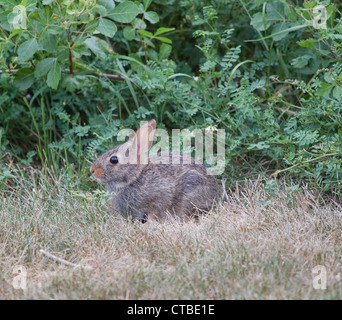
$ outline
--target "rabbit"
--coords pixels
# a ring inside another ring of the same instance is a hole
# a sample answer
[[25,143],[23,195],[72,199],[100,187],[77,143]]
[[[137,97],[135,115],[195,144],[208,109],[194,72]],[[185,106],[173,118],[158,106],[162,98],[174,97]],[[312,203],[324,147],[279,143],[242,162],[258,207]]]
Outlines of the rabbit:
[[[146,153],[151,148],[154,134],[156,129],[156,120],[150,120],[138,130],[133,138],[125,143],[112,148],[96,159],[90,168],[90,172],[98,183],[106,184],[108,191],[111,195],[110,206],[123,216],[137,219],[143,222],[150,220],[162,220],[170,216],[183,220],[209,211],[215,203],[219,201],[220,189],[214,176],[208,174],[205,166],[201,164],[195,164],[194,159],[189,156],[191,160],[190,164],[182,164],[184,157],[180,153],[181,164],[172,164],[172,160],[176,154],[170,152],[151,156],[147,159]],[[169,157],[169,164],[160,164],[162,157]]]

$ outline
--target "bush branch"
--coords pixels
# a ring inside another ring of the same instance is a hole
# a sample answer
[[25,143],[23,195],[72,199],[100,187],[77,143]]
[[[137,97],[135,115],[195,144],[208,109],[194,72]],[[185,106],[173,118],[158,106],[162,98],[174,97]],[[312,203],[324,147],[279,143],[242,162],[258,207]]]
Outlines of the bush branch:
[[[90,72],[85,74],[86,75],[90,75],[98,77],[103,77],[111,79],[120,80],[125,80],[123,79],[125,78],[118,74],[97,73],[96,73],[94,72]],[[9,69],[5,70],[0,70],[0,74],[8,73],[9,74],[14,74],[20,70],[18,69]],[[66,70],[62,70],[63,73],[68,73],[71,71]],[[74,74],[78,72],[73,71]]]

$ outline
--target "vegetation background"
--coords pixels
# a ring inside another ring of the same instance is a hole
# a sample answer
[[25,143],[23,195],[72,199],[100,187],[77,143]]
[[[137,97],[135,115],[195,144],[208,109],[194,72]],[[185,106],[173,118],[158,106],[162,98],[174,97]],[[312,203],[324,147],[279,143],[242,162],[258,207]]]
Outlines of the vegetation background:
[[[124,241],[127,255],[125,259],[121,250],[114,258],[132,265],[134,272],[126,274],[127,285],[114,289],[100,290],[101,275],[94,283],[87,282],[88,293],[74,289],[86,279],[76,273],[57,275],[49,285],[32,293],[32,297],[114,297],[118,298],[169,297],[170,286],[158,292],[158,283],[167,283],[184,297],[205,297],[206,291],[211,298],[323,297],[336,298],[341,294],[341,285],[337,284],[329,292],[301,291],[309,276],[300,276],[299,266],[330,262],[331,270],[337,270],[342,238],[340,233],[342,154],[342,3],[338,1],[278,0],[146,0],[142,1],[86,0],[2,0],[0,4],[0,207],[0,245],[2,256],[0,271],[3,279],[9,279],[14,264],[24,264],[33,275],[47,270],[48,260],[41,261],[38,248],[44,248],[74,261],[107,261],[109,249]],[[103,191],[96,191],[89,174],[89,163],[99,154],[116,144],[116,133],[124,127],[138,128],[140,120],[155,118],[160,128],[224,129],[226,133],[226,187],[242,197],[227,196],[229,214],[220,218],[216,215],[188,228],[195,231],[186,238],[184,226],[157,226],[153,237],[142,227],[119,220],[113,222],[103,208]],[[246,249],[255,253],[270,249],[271,255],[256,260],[246,267],[247,280],[256,280],[237,285],[247,258]],[[144,246],[155,243],[157,238],[174,245],[168,257]],[[146,264],[122,231],[143,240],[138,246],[145,254]],[[242,247],[240,242],[230,242],[238,236],[228,225],[234,222],[250,246]],[[190,268],[192,258],[200,267],[210,260],[205,284],[199,281],[205,276],[198,270]],[[160,279],[149,287],[146,280],[152,270],[155,257]],[[3,297],[23,297],[4,280]],[[218,221],[229,229],[219,228],[216,241],[206,235]],[[93,250],[100,258],[89,257],[90,239],[82,237],[86,229],[91,239],[107,239],[95,241]],[[295,244],[303,240],[301,233],[318,242],[307,242],[302,252]],[[256,235],[258,229],[270,234],[263,243]],[[165,228],[175,235],[175,240],[164,239]],[[289,253],[300,252],[298,260],[290,262]],[[283,247],[282,238],[297,239]],[[282,288],[284,281],[295,274],[295,279]],[[236,248],[229,257],[222,248]],[[258,282],[266,272],[268,285]],[[248,189],[249,180],[256,181],[257,187]],[[207,251],[213,240],[214,248],[211,256]],[[195,247],[200,235],[204,246]],[[232,212],[242,214],[237,223]],[[230,271],[230,283],[222,275]],[[111,223],[117,223],[121,228],[110,229]],[[178,240],[187,242],[181,251]],[[224,290],[228,286],[236,289],[229,293]],[[228,242],[224,232],[233,236]],[[278,269],[286,261],[288,268]],[[183,280],[178,279],[177,272],[184,275]],[[280,225],[289,227],[286,234]],[[252,191],[259,196],[252,200]],[[267,239],[275,240],[273,247]],[[183,259],[184,250],[190,254]],[[269,261],[268,269],[262,264]],[[119,268],[118,276],[125,272]],[[302,220],[306,213],[310,218]]]

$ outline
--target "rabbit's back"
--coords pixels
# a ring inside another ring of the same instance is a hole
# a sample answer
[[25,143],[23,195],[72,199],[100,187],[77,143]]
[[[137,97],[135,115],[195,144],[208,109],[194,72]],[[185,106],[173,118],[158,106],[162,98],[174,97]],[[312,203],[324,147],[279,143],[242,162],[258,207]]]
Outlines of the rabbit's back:
[[[185,160],[184,156],[180,154],[169,153],[167,154],[160,154],[150,157],[149,162],[144,168],[138,178],[133,182],[117,192],[113,195],[112,204],[114,208],[125,215],[130,215],[140,219],[147,219],[162,218],[169,214],[182,218],[198,213],[208,211],[215,202],[219,200],[219,188],[215,178],[207,173],[207,169],[202,164],[195,164],[195,160],[190,157]],[[169,163],[165,165],[166,160],[167,156],[169,159]],[[175,165],[173,160],[178,158]]]

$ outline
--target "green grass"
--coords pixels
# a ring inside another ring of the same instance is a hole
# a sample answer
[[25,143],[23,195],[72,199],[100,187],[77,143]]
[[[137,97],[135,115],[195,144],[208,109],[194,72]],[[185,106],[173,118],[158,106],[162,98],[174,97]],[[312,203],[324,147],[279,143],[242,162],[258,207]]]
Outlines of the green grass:
[[[260,181],[248,182],[229,191],[227,201],[220,207],[198,221],[183,223],[172,221],[144,224],[127,221],[113,213],[107,208],[101,193],[83,194],[63,188],[63,181],[34,172],[30,179],[17,178],[14,186],[0,190],[0,298],[5,299],[340,299],[342,295],[342,284],[340,280],[342,244],[342,206],[332,200],[324,201],[315,192],[305,189],[289,196],[289,186],[280,183],[272,196],[264,191],[264,186]],[[312,269],[317,265],[324,265],[327,270],[327,290],[315,290],[312,284],[313,278]],[[12,282],[14,277],[13,268],[18,265],[24,266],[27,271],[27,290],[13,289]],[[82,266],[73,267],[56,261],[41,253],[40,248],[58,257]]]

